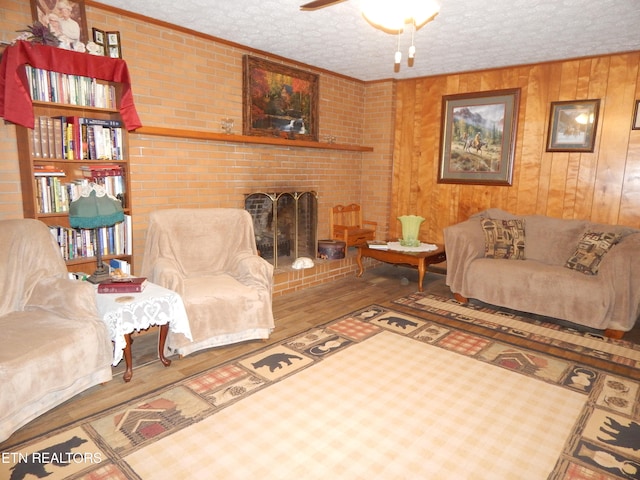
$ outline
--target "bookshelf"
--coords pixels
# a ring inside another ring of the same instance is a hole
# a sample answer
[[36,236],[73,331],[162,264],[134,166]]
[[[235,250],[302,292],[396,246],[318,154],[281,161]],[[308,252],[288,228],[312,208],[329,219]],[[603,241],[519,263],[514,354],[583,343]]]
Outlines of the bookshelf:
[[[132,264],[132,214],[128,130],[140,126],[136,111],[131,109],[132,103],[127,102],[128,110],[123,114],[123,94],[131,95],[125,65],[122,60],[94,56],[51,47],[20,43],[5,50],[0,68],[0,75],[6,84],[10,86],[13,73],[17,75],[15,98],[28,99],[28,115],[13,103],[7,106],[8,93],[4,100],[4,111],[0,112],[6,120],[15,123],[21,182],[24,218],[37,218],[47,224],[60,245],[60,250],[70,272],[93,272],[96,266],[95,249],[97,245],[95,234],[102,236],[104,262],[116,259]],[[82,182],[95,182],[104,185],[107,191],[122,201],[126,221],[113,227],[91,230],[72,229],[69,225],[68,205],[79,193]]]

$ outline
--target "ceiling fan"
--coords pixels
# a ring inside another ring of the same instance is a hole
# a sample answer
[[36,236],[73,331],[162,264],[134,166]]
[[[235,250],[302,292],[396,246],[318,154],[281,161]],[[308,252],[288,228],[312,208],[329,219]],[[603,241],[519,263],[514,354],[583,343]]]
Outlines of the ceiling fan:
[[346,0],[315,0],[300,6],[300,10],[315,10],[330,6],[336,4],[341,3]]
[[[400,50],[400,37],[408,23],[411,27],[411,45],[409,49],[409,65],[412,66],[416,51],[414,40],[415,32],[439,13],[440,7],[438,0],[396,0],[392,2],[387,0],[383,2],[363,1],[362,6],[362,15],[373,27],[388,33],[398,35],[398,48],[394,57],[396,67],[400,64],[402,57]],[[299,6],[301,10],[306,11],[316,10],[342,3],[347,0],[315,0]]]

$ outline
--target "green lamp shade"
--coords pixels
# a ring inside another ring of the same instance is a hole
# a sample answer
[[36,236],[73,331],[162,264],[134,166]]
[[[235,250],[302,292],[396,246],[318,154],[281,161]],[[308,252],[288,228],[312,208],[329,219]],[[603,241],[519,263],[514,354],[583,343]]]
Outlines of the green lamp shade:
[[69,218],[70,226],[74,228],[90,229],[102,227],[112,226],[124,220],[124,213],[120,201],[108,195],[97,196],[96,191],[92,189],[88,196],[82,196],[69,204]]

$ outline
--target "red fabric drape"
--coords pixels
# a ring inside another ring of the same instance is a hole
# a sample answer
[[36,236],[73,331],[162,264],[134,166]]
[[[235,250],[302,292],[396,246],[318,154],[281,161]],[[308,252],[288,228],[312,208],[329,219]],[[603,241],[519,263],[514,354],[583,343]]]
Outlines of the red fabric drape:
[[124,60],[70,51],[55,47],[29,43],[25,41],[19,41],[5,49],[0,66],[0,116],[5,120],[34,129],[34,117],[30,92],[25,70],[22,66],[27,64],[36,68],[121,83],[122,87],[122,96],[120,100],[120,113],[127,130],[134,130],[142,126],[135,107],[128,68]]

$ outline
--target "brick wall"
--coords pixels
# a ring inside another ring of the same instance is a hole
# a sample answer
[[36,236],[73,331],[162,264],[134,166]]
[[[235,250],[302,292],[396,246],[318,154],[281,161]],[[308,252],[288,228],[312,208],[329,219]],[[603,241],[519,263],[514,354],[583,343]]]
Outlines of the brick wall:
[[[374,146],[374,153],[271,146],[150,136],[132,133],[130,137],[130,150],[132,187],[131,198],[134,215],[134,260],[137,268],[141,266],[148,215],[151,210],[174,207],[243,207],[245,193],[287,188],[318,191],[318,238],[328,237],[328,208],[335,203],[362,202],[366,218],[379,222],[382,239],[387,229],[390,200],[393,141],[393,82],[365,83],[322,71],[316,71],[320,76],[319,134],[322,142],[333,136],[337,143]],[[103,9],[87,1],[87,27],[120,31],[123,56],[129,67],[132,78],[135,102],[143,125],[220,132],[221,118],[233,118],[236,133],[241,133],[242,117],[242,56],[251,52],[236,45]],[[22,218],[21,199],[14,126],[0,125],[0,218]],[[352,259],[323,263],[311,270],[278,272],[275,279],[278,294],[331,280],[355,272],[355,265]],[[17,35],[16,31],[32,23],[29,3],[22,0],[4,0],[0,15],[1,40],[10,41]],[[267,57],[293,67],[314,71],[312,67]]]

